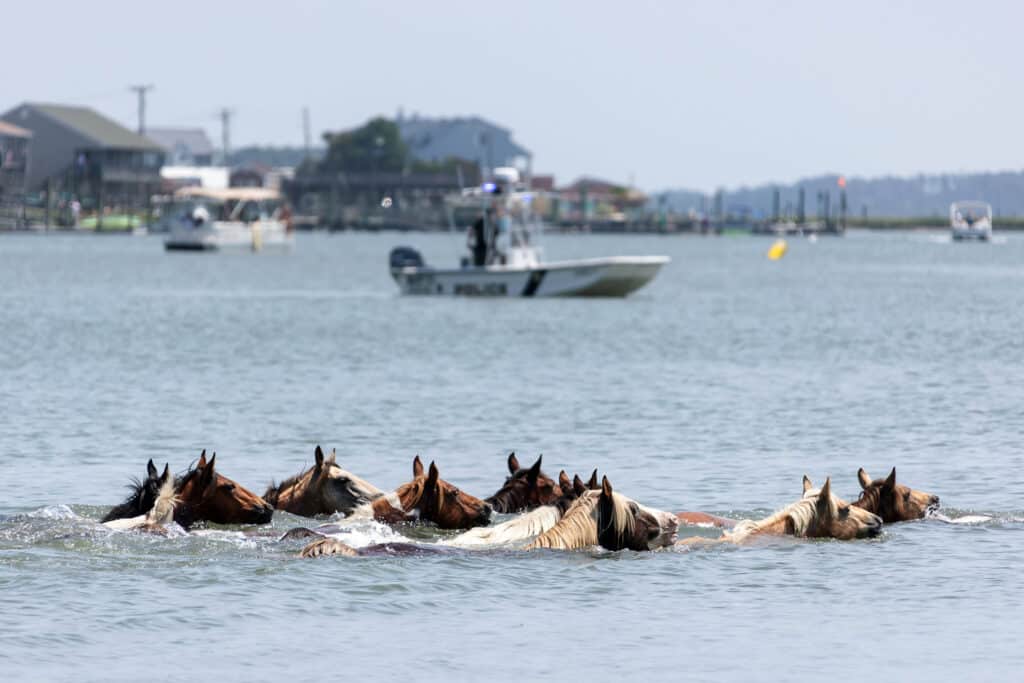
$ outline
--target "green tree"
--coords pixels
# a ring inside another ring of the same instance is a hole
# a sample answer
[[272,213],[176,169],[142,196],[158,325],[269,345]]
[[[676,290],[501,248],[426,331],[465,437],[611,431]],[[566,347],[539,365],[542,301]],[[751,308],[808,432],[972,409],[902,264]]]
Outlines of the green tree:
[[327,144],[327,151],[324,159],[318,164],[320,172],[399,172],[403,170],[409,150],[401,138],[397,125],[392,121],[379,116],[371,120],[359,128],[339,133],[324,133],[324,139]]

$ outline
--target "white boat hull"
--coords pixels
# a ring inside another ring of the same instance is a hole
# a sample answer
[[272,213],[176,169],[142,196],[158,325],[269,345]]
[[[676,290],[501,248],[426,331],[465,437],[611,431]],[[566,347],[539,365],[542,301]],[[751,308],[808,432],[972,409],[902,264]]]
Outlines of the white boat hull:
[[392,269],[391,273],[403,294],[445,296],[530,297],[554,297],[573,296],[596,297],[623,297],[647,284],[670,259],[663,256],[642,256],[638,257],[611,257],[544,263],[529,267],[494,266],[439,269],[412,266]]
[[280,221],[261,221],[249,224],[243,223],[215,221],[211,225],[198,228],[175,226],[165,238],[165,248],[169,250],[196,251],[239,250],[287,249],[294,246],[294,237]]
[[985,241],[991,240],[992,234],[992,228],[952,228],[952,239],[956,241],[966,241],[970,240]]

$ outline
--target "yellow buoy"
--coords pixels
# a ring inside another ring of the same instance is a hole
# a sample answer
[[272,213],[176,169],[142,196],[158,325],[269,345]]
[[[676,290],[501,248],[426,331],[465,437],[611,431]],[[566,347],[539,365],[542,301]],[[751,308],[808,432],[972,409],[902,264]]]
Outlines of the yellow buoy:
[[767,253],[768,259],[771,260],[779,260],[784,256],[788,248],[787,242],[783,239],[779,239],[772,244]]

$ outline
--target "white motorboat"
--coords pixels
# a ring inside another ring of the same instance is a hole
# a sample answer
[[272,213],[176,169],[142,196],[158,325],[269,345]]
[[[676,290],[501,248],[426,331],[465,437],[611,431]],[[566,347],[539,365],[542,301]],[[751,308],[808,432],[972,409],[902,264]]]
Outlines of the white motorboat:
[[466,190],[452,201],[458,208],[472,208],[479,217],[470,229],[469,256],[463,258],[461,267],[444,269],[428,266],[418,251],[411,247],[396,247],[390,254],[391,274],[403,294],[421,295],[514,297],[559,296],[623,297],[647,284],[670,259],[666,256],[617,256],[546,262],[542,260],[542,249],[538,243],[542,228],[539,218],[531,209],[535,194],[518,187],[518,172],[514,169],[500,168],[495,170],[496,182]]
[[952,239],[957,241],[970,240],[989,241],[992,237],[992,206],[984,201],[958,201],[951,204],[950,209],[951,233]]
[[207,251],[229,249],[242,249],[253,250],[291,248],[294,244],[294,236],[287,211],[278,192],[263,188],[243,188],[209,189],[197,187],[186,187],[177,191],[169,209],[169,231],[164,243],[167,250]]

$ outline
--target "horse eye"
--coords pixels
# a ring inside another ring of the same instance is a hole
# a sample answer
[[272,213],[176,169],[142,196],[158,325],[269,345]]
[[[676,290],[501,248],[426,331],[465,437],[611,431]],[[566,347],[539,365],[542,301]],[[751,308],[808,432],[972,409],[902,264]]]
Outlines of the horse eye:
[[453,497],[458,496],[460,492],[458,489],[452,489],[449,491],[449,495]]
[[226,491],[231,492],[235,490],[236,486],[233,484],[226,484],[221,487]]

